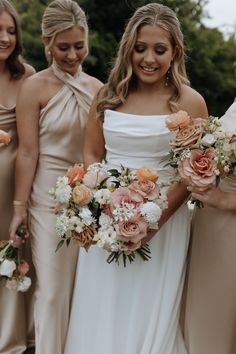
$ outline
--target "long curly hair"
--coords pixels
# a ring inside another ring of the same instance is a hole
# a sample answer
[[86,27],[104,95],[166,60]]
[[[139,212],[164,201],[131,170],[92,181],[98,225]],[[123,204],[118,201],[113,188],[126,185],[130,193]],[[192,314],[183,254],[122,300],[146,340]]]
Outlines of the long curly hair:
[[75,1],[69,0],[54,0],[49,4],[45,10],[42,20],[42,26],[41,24],[43,38],[49,38],[49,43],[45,47],[45,55],[48,61],[49,65],[52,63],[52,58],[50,54],[50,49],[57,35],[58,34],[66,30],[70,29],[74,26],[77,26],[83,29],[85,33],[86,42],[85,43],[88,54],[88,28],[86,16],[84,12],[81,8]]
[[15,26],[16,34],[16,44],[14,50],[6,60],[6,65],[10,73],[10,77],[15,80],[19,79],[23,76],[25,72],[25,68],[22,62],[22,57],[21,57],[23,49],[22,44],[21,28],[20,27],[18,14],[16,10],[12,4],[7,0],[0,0],[0,15],[4,12],[8,13],[12,18],[14,22]]
[[111,71],[107,82],[99,92],[97,104],[97,117],[102,119],[104,114],[104,109],[116,109],[120,104],[124,103],[131,87],[135,83],[131,60],[133,51],[137,37],[139,29],[143,26],[147,25],[156,26],[166,31],[169,35],[173,48],[176,48],[176,53],[172,61],[168,84],[174,88],[173,93],[169,100],[169,105],[171,112],[176,111],[181,92],[181,85],[189,83],[186,72],[185,61],[184,40],[179,21],[176,15],[169,7],[156,3],[150,3],[137,9],[128,22],[121,40],[119,46],[113,69]]

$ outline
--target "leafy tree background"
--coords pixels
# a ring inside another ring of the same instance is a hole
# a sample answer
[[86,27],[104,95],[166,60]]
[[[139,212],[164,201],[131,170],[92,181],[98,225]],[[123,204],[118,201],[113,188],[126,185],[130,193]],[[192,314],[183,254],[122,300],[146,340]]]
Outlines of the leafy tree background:
[[[236,36],[233,32],[225,38],[222,32],[216,28],[208,28],[202,24],[203,18],[207,15],[204,10],[207,0],[162,0],[158,2],[173,8],[180,20],[185,38],[185,43],[187,56],[186,61],[188,74],[191,82],[191,86],[201,93],[206,100],[210,114],[220,116],[232,102],[236,94],[236,78],[234,74],[233,64],[236,60]],[[84,64],[85,71],[105,82],[116,52],[117,46],[122,34],[125,24],[136,8],[152,1],[140,0],[79,0],[78,2],[87,14],[90,30],[90,52]],[[41,20],[45,7],[51,2],[48,0],[12,0],[20,15],[24,45],[24,58],[38,70],[43,70],[47,65],[41,40]]]

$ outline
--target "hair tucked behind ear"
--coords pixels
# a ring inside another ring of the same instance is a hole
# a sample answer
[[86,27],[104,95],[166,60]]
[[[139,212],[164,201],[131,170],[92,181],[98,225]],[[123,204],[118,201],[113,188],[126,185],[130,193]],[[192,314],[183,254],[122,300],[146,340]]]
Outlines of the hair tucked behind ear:
[[84,12],[81,8],[75,1],[69,0],[55,0],[49,4],[44,13],[42,20],[42,34],[43,38],[49,38],[49,43],[45,47],[45,55],[50,65],[52,60],[52,59],[48,53],[56,35],[75,26],[77,26],[84,30],[86,38],[86,45],[88,49],[88,28],[86,16]]
[[116,109],[120,104],[124,103],[130,89],[135,83],[132,67],[131,59],[138,32],[141,27],[146,25],[157,26],[167,32],[170,38],[173,48],[175,48],[176,53],[171,65],[171,73],[169,79],[169,84],[173,86],[174,92],[169,101],[169,106],[171,111],[175,111],[178,105],[178,101],[180,97],[181,87],[182,84],[189,84],[186,72],[185,63],[185,56],[183,40],[183,36],[178,18],[172,10],[166,6],[156,3],[151,3],[137,9],[127,24],[124,33],[120,42],[118,52],[114,66],[109,76],[107,84],[101,89],[98,97],[97,114],[102,120],[105,109]]
[[25,72],[25,68],[23,64],[21,59],[22,49],[22,43],[21,32],[18,15],[16,10],[12,4],[7,0],[0,0],[0,15],[4,12],[8,13],[12,18],[14,22],[15,26],[16,45],[14,50],[7,59],[6,61],[7,69],[8,67],[10,73],[11,79],[20,79],[23,75]]

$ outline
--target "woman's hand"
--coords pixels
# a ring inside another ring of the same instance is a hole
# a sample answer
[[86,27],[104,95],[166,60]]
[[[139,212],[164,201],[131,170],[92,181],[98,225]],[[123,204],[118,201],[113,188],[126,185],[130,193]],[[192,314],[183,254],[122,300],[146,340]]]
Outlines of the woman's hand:
[[17,234],[17,230],[20,227],[24,228],[26,231],[24,238],[26,238],[30,235],[29,234],[27,230],[27,218],[28,220],[27,213],[27,207],[25,206],[14,206],[14,211],[12,220],[10,226],[9,230],[10,234],[10,240],[17,245],[18,245],[19,242],[22,243],[25,240],[21,238],[20,237],[21,241],[19,240],[19,236]]
[[212,207],[224,210],[236,211],[236,193],[232,192],[224,192],[218,187],[214,187],[214,186],[208,189],[197,188],[192,186],[188,186],[188,190],[192,193],[193,198],[198,200],[204,204],[209,206]]

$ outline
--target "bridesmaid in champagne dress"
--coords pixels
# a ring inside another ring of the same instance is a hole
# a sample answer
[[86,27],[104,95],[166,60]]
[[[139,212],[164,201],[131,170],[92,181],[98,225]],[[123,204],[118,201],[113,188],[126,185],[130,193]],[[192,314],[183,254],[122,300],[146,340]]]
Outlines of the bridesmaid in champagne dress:
[[[146,263],[137,257],[133,263],[126,266],[106,263],[107,254],[105,250],[95,247],[87,252],[81,248],[77,271],[69,329],[64,354],[187,354],[179,324],[179,310],[185,271],[185,263],[189,237],[189,219],[188,208],[184,203],[187,193],[185,186],[177,184],[168,193],[168,208],[164,213],[159,224],[160,230],[148,235],[152,258]],[[179,23],[174,12],[167,7],[153,2],[138,9],[128,23],[121,41],[115,65],[106,84],[91,109],[87,126],[84,153],[84,159],[86,166],[94,162],[101,161],[105,156],[109,166],[120,169],[121,165],[135,169],[146,166],[157,170],[160,180],[167,181],[173,174],[173,169],[164,166],[162,160],[169,149],[169,143],[173,136],[164,124],[166,116],[181,107],[186,110],[194,117],[207,115],[206,105],[202,97],[187,85],[188,82],[185,71],[183,41]]]
[[[191,245],[190,256],[189,273],[187,281],[187,293],[185,315],[185,338],[189,354],[236,354],[236,348],[236,239],[236,172],[221,181],[219,188],[210,189],[202,193],[194,188],[189,188],[194,198],[198,199],[204,203],[204,208],[196,210],[194,217],[193,224],[192,247]],[[236,100],[221,119],[226,130],[236,133]]]
[[57,177],[65,174],[67,169],[76,162],[82,162],[82,149],[84,128],[89,108],[94,95],[102,85],[99,81],[83,72],[81,65],[87,53],[87,34],[88,30],[85,14],[75,1],[67,0],[55,0],[47,7],[43,16],[42,25],[42,33],[46,54],[51,64],[48,69],[41,71],[25,82],[20,92],[17,104],[17,120],[19,135],[19,148],[16,161],[16,183],[15,198],[22,207],[15,212],[11,226],[11,237],[14,238],[17,225],[27,223],[27,203],[29,207],[29,230],[31,235],[33,259],[37,275],[35,310],[36,346],[36,354],[62,354],[67,330],[75,271],[78,254],[78,248],[72,245],[68,248],[55,252],[58,241],[55,230],[56,217],[54,213],[54,202],[48,192],[51,187],[55,185]]
[[[8,0],[0,0],[0,128],[9,134],[11,138],[10,144],[6,145],[0,144],[0,225],[0,240],[8,239],[10,222],[12,216],[13,210],[14,176],[14,167],[17,145],[17,138],[15,108],[17,93],[24,79],[34,73],[34,69],[28,65],[22,63],[19,57],[22,51],[22,47],[20,30],[17,12]],[[29,294],[24,294],[9,290],[0,283],[0,354],[21,354],[26,349],[27,341],[27,320],[25,304],[25,297]]]

